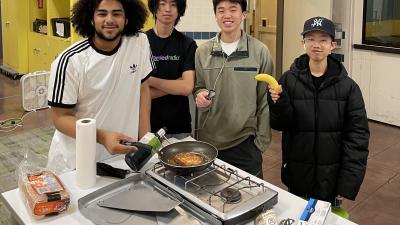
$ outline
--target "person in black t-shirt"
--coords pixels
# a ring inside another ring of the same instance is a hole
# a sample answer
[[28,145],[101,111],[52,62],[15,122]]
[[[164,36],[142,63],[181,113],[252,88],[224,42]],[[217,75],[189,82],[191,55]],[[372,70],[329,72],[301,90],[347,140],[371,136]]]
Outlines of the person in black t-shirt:
[[191,117],[189,107],[189,101],[188,97],[191,93],[193,89],[195,76],[194,56],[197,46],[194,40],[177,31],[174,27],[179,21],[180,17],[184,15],[186,7],[186,0],[148,0],[148,6],[155,19],[155,23],[154,27],[146,32],[148,37],[156,67],[156,73],[148,79],[150,87],[152,100],[151,119],[151,125],[152,133],[163,127],[167,127],[167,137],[174,137],[181,139],[191,134]]

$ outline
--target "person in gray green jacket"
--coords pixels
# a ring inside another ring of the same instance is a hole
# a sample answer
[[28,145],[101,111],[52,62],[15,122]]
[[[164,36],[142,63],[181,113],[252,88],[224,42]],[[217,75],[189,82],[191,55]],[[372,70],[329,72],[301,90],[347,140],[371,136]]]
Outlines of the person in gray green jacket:
[[254,78],[256,74],[261,73],[273,74],[273,63],[268,49],[263,43],[248,35],[241,28],[241,24],[244,19],[247,6],[246,0],[212,0],[217,23],[221,30],[216,36],[200,46],[197,50],[195,56],[195,62],[196,78],[194,94],[198,111],[198,124],[196,135],[197,139],[210,143],[218,148],[218,158],[245,171],[262,178],[262,154],[267,148],[271,141],[271,133],[269,119],[269,111],[267,99],[267,85],[263,82],[257,82]]

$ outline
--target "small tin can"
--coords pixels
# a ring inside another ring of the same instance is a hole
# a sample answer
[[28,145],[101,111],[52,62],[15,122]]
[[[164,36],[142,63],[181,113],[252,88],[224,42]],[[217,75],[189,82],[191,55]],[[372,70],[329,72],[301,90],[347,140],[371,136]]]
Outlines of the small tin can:
[[255,220],[255,224],[258,225],[278,225],[276,213],[271,209],[270,209],[266,211],[257,216]]

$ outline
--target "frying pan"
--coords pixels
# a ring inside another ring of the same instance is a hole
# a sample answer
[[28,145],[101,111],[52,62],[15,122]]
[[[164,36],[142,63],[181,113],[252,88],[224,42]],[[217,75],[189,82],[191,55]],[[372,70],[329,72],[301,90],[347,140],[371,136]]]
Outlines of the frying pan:
[[[195,141],[185,141],[183,142],[179,142],[171,144],[161,149],[158,153],[160,162],[169,170],[173,171],[179,174],[188,174],[200,171],[205,169],[209,167],[218,155],[218,150],[214,146],[210,144],[205,142]],[[181,153],[183,152],[189,152],[201,154],[205,160],[202,164],[194,166],[182,166],[169,163],[169,159],[173,158],[177,153]]]

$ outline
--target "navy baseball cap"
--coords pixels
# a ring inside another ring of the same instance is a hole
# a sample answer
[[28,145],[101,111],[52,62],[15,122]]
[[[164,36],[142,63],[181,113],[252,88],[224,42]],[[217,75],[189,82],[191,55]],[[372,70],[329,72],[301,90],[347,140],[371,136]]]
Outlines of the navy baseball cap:
[[327,33],[334,39],[335,37],[335,28],[334,23],[330,20],[326,18],[322,17],[314,17],[305,21],[303,30],[304,31],[300,34],[304,36],[306,34],[313,31],[319,31]]

